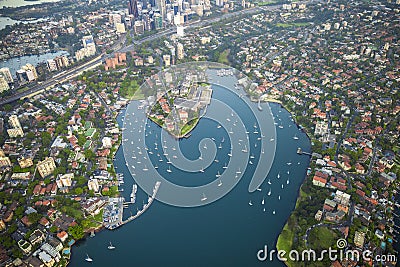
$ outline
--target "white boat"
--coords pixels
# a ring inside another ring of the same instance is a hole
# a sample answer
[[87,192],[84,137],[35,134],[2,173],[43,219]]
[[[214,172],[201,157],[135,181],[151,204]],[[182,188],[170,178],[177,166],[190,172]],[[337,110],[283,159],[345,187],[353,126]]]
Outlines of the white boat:
[[268,196],[272,195],[271,194],[271,188],[268,193]]
[[226,169],[227,169],[227,164],[225,163],[225,165],[221,168]]
[[205,149],[207,149],[207,146],[205,145],[202,147]]
[[284,125],[282,125],[277,126],[281,129],[285,128],[282,126]]
[[92,259],[88,256],[88,255],[87,253],[85,260],[88,262],[92,262],[94,260]]
[[281,198],[280,194],[278,197],[278,200],[282,199]]
[[216,176],[218,179],[221,175],[219,171],[218,171],[216,175]]
[[111,250],[115,249],[115,245],[114,247],[111,242],[110,243],[108,247],[106,247],[110,250]]
[[249,157],[252,159],[256,158],[255,157],[253,154]]
[[290,183],[289,178],[288,178],[286,182],[288,185]]
[[219,180],[218,187],[222,186],[222,180]]
[[217,127],[218,129],[221,128],[221,125],[218,125]]
[[167,170],[168,173],[172,173],[172,171],[170,167],[170,165]]
[[253,165],[253,163],[250,159],[249,164]]
[[270,140],[271,142],[274,141],[274,138],[271,138]]
[[269,178],[268,183],[270,186],[271,184],[271,182]]
[[262,191],[262,189],[260,188],[255,189],[258,191]]
[[272,213],[275,215],[276,212],[275,211],[274,209]]
[[263,208],[263,212],[267,211],[265,210],[267,209]]
[[288,169],[287,174],[290,174],[290,171]]
[[283,183],[281,186],[282,190],[284,187]]
[[217,147],[220,149],[222,149],[222,144],[221,144]]
[[231,157],[232,157],[232,152],[228,153],[228,156]]
[[289,165],[293,164],[291,162],[287,162],[287,165],[291,166]]
[[242,152],[244,153],[247,153],[248,152],[246,144],[243,150],[242,148]]
[[261,151],[262,154],[264,154],[264,147]]
[[261,204],[264,205],[265,201],[263,197]]
[[204,169],[203,168],[199,171],[202,173],[204,173]]
[[280,173],[278,173],[277,177],[279,180],[280,176]]
[[236,170],[236,174],[241,174],[240,168],[239,167],[237,172]]
[[145,166],[143,169],[143,171],[148,171],[148,169],[146,165]]
[[298,140],[299,139],[296,134],[293,138],[294,140]]
[[253,205],[250,199],[249,204],[251,207]]
[[203,201],[207,200],[207,198],[203,192],[203,198],[202,196],[201,201]]
[[225,139],[224,140],[224,136],[221,141],[221,143],[224,143]]

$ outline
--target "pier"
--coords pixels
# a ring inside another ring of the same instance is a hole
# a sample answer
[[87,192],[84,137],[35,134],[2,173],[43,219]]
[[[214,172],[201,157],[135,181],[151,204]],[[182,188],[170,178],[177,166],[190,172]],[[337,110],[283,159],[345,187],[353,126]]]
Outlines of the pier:
[[297,150],[297,154],[301,155],[305,154],[304,155],[312,156],[312,154],[311,153],[302,151],[303,150],[299,147]]
[[149,197],[148,202],[146,205],[145,203],[142,210],[138,210],[136,214],[134,215],[132,215],[125,220],[121,222],[121,225],[123,225],[130,222],[131,221],[135,220],[137,218],[147,210],[153,202],[158,191],[159,187],[161,183],[160,181],[157,181],[153,190],[153,192],[152,196]]

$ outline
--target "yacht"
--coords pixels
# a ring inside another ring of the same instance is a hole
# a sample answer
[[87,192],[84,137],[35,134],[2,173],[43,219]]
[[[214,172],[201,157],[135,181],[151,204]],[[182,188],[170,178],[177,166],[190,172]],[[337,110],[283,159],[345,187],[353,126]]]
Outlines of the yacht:
[[276,212],[275,211],[274,209],[272,213],[275,215]]
[[220,149],[222,149],[222,144],[221,144],[217,147]]
[[227,164],[225,163],[225,165],[221,168],[226,169],[227,169]]
[[203,198],[202,196],[201,201],[203,201],[207,200],[207,198],[203,192]]
[[279,180],[280,176],[280,173],[278,173],[277,177]]
[[271,184],[271,182],[269,178],[268,183],[270,186]]
[[143,171],[148,171],[148,169],[146,165],[145,166],[143,169]]
[[250,159],[249,164],[252,165],[253,165],[253,163]]
[[285,128],[282,126],[284,125],[282,125],[277,126],[281,129]]
[[260,188],[255,189],[258,191],[262,191],[262,189]]
[[222,186],[222,180],[219,180],[218,187]]
[[290,183],[289,178],[288,178],[286,182],[288,185]]
[[271,194],[271,188],[268,193],[268,196],[272,195]]
[[255,157],[253,154],[249,157],[252,159],[256,158]]
[[264,205],[265,201],[263,197],[261,204]]
[[88,255],[87,253],[85,260],[88,262],[92,262],[94,260],[92,259],[88,256]]
[[224,140],[224,136],[221,141],[221,143],[224,143],[225,139]]
[[262,147],[261,153],[264,154],[264,149]]
[[288,169],[287,174],[290,174],[290,171]]
[[218,179],[221,175],[219,171],[218,171],[216,175],[216,176]]
[[281,186],[282,190],[284,187],[283,183]]
[[204,169],[203,168],[199,171],[202,173],[204,173]]
[[172,171],[170,167],[170,165],[167,170],[168,173],[172,173]]
[[263,208],[263,212],[267,211],[265,210],[267,209]]
[[242,148],[242,152],[247,153],[248,151],[246,145],[245,146],[243,150]]
[[281,198],[280,194],[278,197],[278,200],[282,199]]
[[218,129],[221,128],[221,125],[218,125],[217,127]]
[[111,242],[110,243],[108,247],[106,247],[110,250],[111,250],[115,249],[115,245],[114,247]]
[[232,152],[228,153],[228,156],[231,157],[232,157]]
[[240,168],[239,167],[237,172],[236,170],[236,174],[241,174]]
[[292,163],[291,162],[287,162],[287,165],[291,165]]
[[253,205],[250,199],[249,204],[251,207]]
[[206,143],[203,147],[205,149],[207,149]]
[[296,134],[293,138],[294,140],[298,140],[299,139]]
[[271,143],[273,140],[274,142],[274,138],[270,138]]

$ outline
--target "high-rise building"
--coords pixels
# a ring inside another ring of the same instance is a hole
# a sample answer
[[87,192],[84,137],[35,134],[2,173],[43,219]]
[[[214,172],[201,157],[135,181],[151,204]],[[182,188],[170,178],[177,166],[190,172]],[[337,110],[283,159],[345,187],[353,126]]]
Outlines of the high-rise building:
[[137,0],[129,0],[128,3],[128,11],[130,15],[133,15],[135,21],[139,16],[138,7],[138,5]]
[[10,88],[8,83],[6,79],[3,75],[3,74],[0,73],[0,93],[5,92],[3,91],[8,91]]
[[65,56],[58,56],[54,58],[54,60],[56,64],[57,69],[59,70],[61,69],[69,66],[69,61],[67,57]]
[[13,79],[10,71],[9,68],[5,67],[1,68],[0,69],[0,74],[2,74],[5,79],[6,79],[7,83],[13,83],[14,81]]
[[21,128],[21,125],[17,116],[15,115],[11,115],[9,118],[9,123],[12,127],[13,128]]
[[55,71],[57,71],[57,67],[56,63],[54,59],[48,59],[47,61],[47,65],[48,69],[50,72]]
[[162,29],[163,25],[163,21],[161,15],[159,13],[155,13],[153,17],[154,21],[154,25],[155,29]]
[[143,34],[144,32],[144,25],[143,21],[135,21],[134,26],[134,30],[135,34]]
[[167,0],[156,0],[157,4],[158,9],[159,8],[162,19],[165,20],[166,16],[166,3],[165,1]]
[[37,169],[42,178],[43,178],[53,173],[56,167],[54,160],[52,157],[49,157],[42,161],[39,161],[37,165]]
[[184,58],[184,49],[183,44],[179,43],[177,45],[177,57],[179,60]]

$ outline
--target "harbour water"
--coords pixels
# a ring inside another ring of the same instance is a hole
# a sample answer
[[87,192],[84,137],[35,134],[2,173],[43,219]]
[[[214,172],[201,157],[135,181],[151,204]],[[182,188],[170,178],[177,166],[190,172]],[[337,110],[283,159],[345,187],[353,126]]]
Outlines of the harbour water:
[[33,1],[17,0],[0,0],[0,9],[1,9],[5,7],[14,7],[12,8],[24,6],[35,5],[45,3],[54,2],[58,2],[61,0],[37,0]]
[[36,65],[42,62],[44,62],[48,59],[51,59],[57,56],[64,55],[68,55],[68,52],[64,51],[56,51],[58,52],[51,53],[47,53],[39,55],[21,56],[23,57],[12,58],[5,61],[0,61],[0,68],[4,67],[8,67],[10,70],[11,74],[15,77],[16,77],[16,71],[28,63],[29,63],[35,66]]
[[[268,127],[276,127],[276,153],[272,167],[260,189],[252,193],[247,192],[252,174],[251,166],[245,173],[242,178],[232,191],[217,201],[205,206],[194,208],[181,208],[164,204],[155,200],[149,210],[135,220],[113,231],[102,231],[93,238],[89,238],[75,245],[72,250],[71,266],[81,266],[87,263],[83,261],[88,253],[96,266],[239,266],[285,266],[276,259],[272,262],[260,262],[257,258],[257,252],[266,245],[271,249],[275,248],[277,238],[293,208],[309,162],[309,157],[295,153],[299,146],[305,151],[310,151],[310,143],[306,135],[297,128],[289,113],[278,104],[269,104],[275,119],[284,128],[280,128],[271,121]],[[192,132],[190,138],[179,140],[179,147],[186,158],[193,159],[199,157],[198,145],[200,140],[208,137],[220,140],[227,135],[226,131],[217,128],[218,122],[203,118]],[[169,179],[175,183],[187,186],[197,186],[202,176],[205,184],[211,181],[222,165],[229,160],[226,152],[229,141],[222,148],[224,156],[218,156],[220,163],[211,165],[201,174],[174,170]],[[251,110],[226,89],[219,86],[213,86],[213,97],[229,104],[246,121],[246,127],[252,128],[254,120]],[[125,179],[123,197],[128,200],[134,181],[125,163],[124,154],[121,146],[116,155],[115,164],[118,173],[123,173]],[[136,203],[131,209],[133,213],[147,201],[148,195],[139,188],[136,197]],[[150,123],[150,130],[153,134],[162,131],[156,124]],[[166,161],[157,163],[160,169],[166,170]],[[116,249],[111,251],[107,249],[110,240]],[[122,126],[123,113],[117,119]],[[128,217],[130,212],[126,208],[124,218]],[[160,171],[167,178],[166,173]]]

